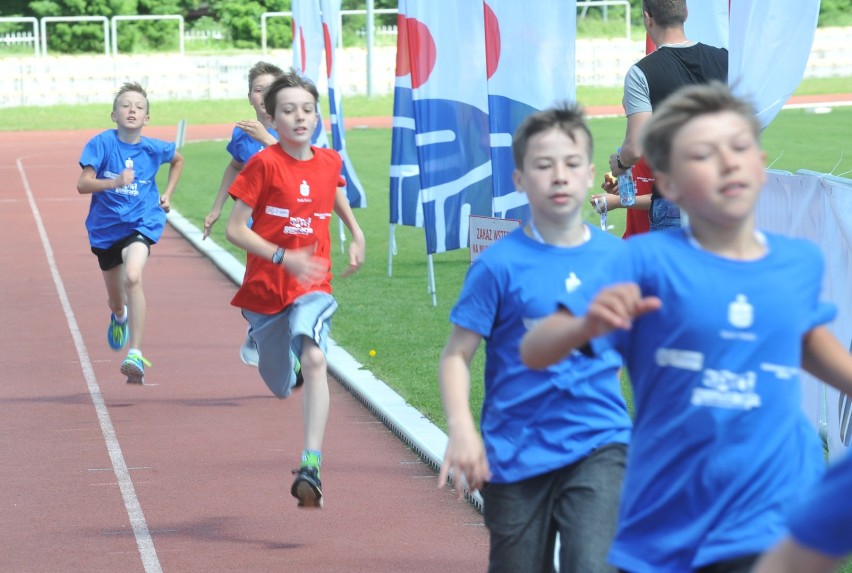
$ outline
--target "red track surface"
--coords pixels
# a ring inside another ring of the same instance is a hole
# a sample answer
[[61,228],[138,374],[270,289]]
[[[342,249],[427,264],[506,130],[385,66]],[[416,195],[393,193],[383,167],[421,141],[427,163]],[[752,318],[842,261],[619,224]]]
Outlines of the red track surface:
[[[144,273],[149,315],[143,350],[152,363],[144,387],[127,386],[118,371],[123,354],[110,351],[105,340],[109,312],[96,258],[89,252],[84,225],[89,199],[75,193],[79,153],[92,132],[0,133],[0,301],[0,465],[0,572],[208,572],[215,571],[406,572],[483,571],[487,561],[487,534],[478,511],[436,487],[436,475],[336,382],[331,382],[332,408],[324,451],[323,480],[326,499],[324,510],[300,510],[288,492],[301,444],[300,394],[281,402],[270,395],[254,370],[241,364],[237,352],[246,326],[237,309],[228,305],[235,286],[168,226]],[[187,138],[228,137],[231,129],[192,127]],[[175,129],[151,128],[145,134],[172,139]]]

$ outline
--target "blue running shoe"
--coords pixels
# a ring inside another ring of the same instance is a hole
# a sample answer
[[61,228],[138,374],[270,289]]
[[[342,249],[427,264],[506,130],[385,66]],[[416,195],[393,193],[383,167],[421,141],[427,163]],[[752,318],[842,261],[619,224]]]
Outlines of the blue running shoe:
[[109,327],[108,326],[107,338],[110,348],[117,351],[124,347],[127,342],[129,335],[128,321],[126,319],[124,323],[118,323],[114,312],[111,316]]
[[144,384],[144,370],[145,366],[151,366],[151,363],[140,354],[135,352],[129,354],[123,362],[120,369],[121,373],[127,376],[126,382],[129,384]]

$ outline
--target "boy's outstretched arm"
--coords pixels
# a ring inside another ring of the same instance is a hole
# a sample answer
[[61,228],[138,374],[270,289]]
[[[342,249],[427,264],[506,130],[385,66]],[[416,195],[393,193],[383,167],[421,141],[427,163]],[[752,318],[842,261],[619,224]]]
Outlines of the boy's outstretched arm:
[[160,198],[160,204],[164,211],[169,212],[170,208],[170,198],[174,192],[182,172],[184,160],[182,155],[176,150],[170,163],[170,167],[165,191]]
[[349,248],[349,266],[341,275],[342,278],[350,275],[357,271],[363,263],[365,258],[365,237],[355,217],[343,188],[337,188],[335,197],[334,210],[340,219],[350,232],[352,239]]
[[559,362],[569,355],[571,351],[584,345],[594,338],[618,328],[629,329],[632,324],[632,319],[645,313],[659,309],[662,304],[657,297],[642,298],[638,285],[631,283],[621,283],[602,289],[591,303],[585,316],[577,317],[566,309],[561,309],[552,315],[542,320],[526,333],[521,344],[521,358],[529,368],[543,368]]
[[469,403],[470,389],[470,363],[482,339],[479,334],[455,325],[441,355],[438,374],[441,395],[448,427],[449,440],[439,474],[438,481],[439,487],[443,487],[451,473],[456,485],[458,497],[462,497],[464,493],[463,482],[472,491],[480,489],[491,476],[481,436],[476,428]]
[[214,200],[213,206],[205,219],[202,239],[206,239],[210,234],[212,227],[220,217],[222,209],[228,197],[228,190],[238,174],[243,168],[244,164],[232,159],[225,168],[218,192]]
[[852,356],[825,326],[817,326],[805,334],[803,339],[802,356],[802,366],[806,371],[828,384],[847,394],[852,395]]

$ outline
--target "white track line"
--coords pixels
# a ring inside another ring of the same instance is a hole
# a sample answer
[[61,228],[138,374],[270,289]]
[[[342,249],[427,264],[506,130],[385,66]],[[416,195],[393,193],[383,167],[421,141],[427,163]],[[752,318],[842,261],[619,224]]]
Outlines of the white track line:
[[162,569],[126,464],[105,403],[95,376],[91,362],[56,264],[55,258],[39,211],[30,188],[21,159],[17,158],[16,163],[39,234],[70,332],[74,341],[82,369],[99,422],[112,465],[130,521],[144,568],[146,573],[162,573]]

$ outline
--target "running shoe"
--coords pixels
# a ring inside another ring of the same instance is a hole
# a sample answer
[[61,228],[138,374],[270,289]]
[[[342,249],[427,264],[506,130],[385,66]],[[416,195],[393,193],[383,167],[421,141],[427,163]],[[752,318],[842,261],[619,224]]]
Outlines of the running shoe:
[[144,384],[144,370],[145,366],[151,366],[151,363],[140,354],[135,352],[129,354],[123,362],[120,369],[121,373],[127,376],[126,382],[129,384]]
[[294,481],[291,488],[291,493],[298,501],[298,507],[314,507],[321,508],[323,505],[321,482],[319,476],[319,468],[311,466],[302,466],[297,470],[293,470],[293,474],[297,476]]
[[127,319],[123,324],[118,322],[114,313],[112,313],[107,334],[108,345],[114,350],[117,351],[124,347],[127,342],[129,335],[128,323]]
[[257,367],[259,360],[259,355],[256,344],[252,338],[248,331],[247,331],[245,339],[240,348],[240,357],[243,363],[249,366]]

